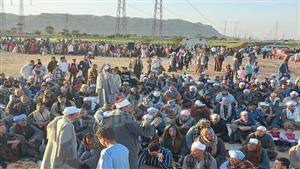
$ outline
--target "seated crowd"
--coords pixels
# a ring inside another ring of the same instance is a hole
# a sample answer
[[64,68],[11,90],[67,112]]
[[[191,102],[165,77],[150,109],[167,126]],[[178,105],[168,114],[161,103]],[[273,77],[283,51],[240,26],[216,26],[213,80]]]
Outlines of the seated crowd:
[[[289,164],[295,168],[300,168],[298,149],[300,145],[294,131],[300,129],[300,79],[294,81],[290,79],[272,77],[263,81],[255,78],[233,80],[217,77],[213,78],[203,72],[198,79],[186,74],[156,73],[150,73],[138,79],[132,71],[125,67],[120,70],[107,65],[103,69],[110,74],[117,89],[113,94],[115,102],[100,102],[97,80],[98,73],[96,64],[88,69],[86,78],[81,73],[75,74],[75,79],[59,78],[45,75],[40,77],[32,76],[14,78],[0,74],[0,101],[1,105],[0,136],[0,164],[4,169],[7,162],[15,162],[21,159],[28,158],[37,162],[42,161],[48,152],[46,147],[50,140],[56,134],[48,131],[54,120],[61,116],[66,116],[65,111],[68,107],[79,107],[79,117],[72,120],[76,137],[77,154],[75,154],[78,164],[76,168],[108,168],[113,165],[137,169],[147,166],[165,169],[177,168],[190,169],[255,169],[271,169],[270,160],[274,161],[274,168],[279,169],[288,168]],[[277,158],[278,151],[289,151],[290,158]],[[232,144],[236,143],[240,144],[240,148],[235,150],[229,150],[225,143]],[[106,160],[104,154],[118,152],[116,156]],[[117,160],[119,164],[104,164],[109,160]],[[104,149],[114,145],[114,149]],[[102,90],[113,90],[104,88]]]

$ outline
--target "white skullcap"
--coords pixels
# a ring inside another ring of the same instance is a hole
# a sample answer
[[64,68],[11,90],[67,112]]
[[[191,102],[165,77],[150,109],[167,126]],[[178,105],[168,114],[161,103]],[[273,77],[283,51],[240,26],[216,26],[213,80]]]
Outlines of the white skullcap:
[[294,95],[299,96],[299,93],[295,91],[293,91],[289,94],[292,95]]
[[192,144],[191,149],[195,148],[195,149],[203,151],[205,151],[206,147],[205,145],[198,141],[194,141],[196,142],[192,142],[194,143]]
[[160,92],[156,91],[154,92],[153,93],[154,98],[155,97],[159,97],[160,96]]
[[296,106],[298,104],[294,101],[290,101],[285,104],[288,106]]
[[153,117],[152,115],[147,114],[143,116],[143,119],[148,121],[152,121]]
[[197,87],[195,86],[191,86],[190,85],[189,90],[197,90]]
[[108,70],[112,67],[108,64],[107,64],[104,66],[104,70]]
[[195,103],[196,106],[201,107],[206,105],[199,100],[196,100]]
[[154,112],[156,113],[160,111],[158,109],[154,107],[151,107],[147,109],[148,114],[149,113]]
[[243,160],[245,156],[244,153],[239,150],[230,150],[229,153],[230,158],[238,159],[239,160]]
[[180,113],[180,115],[190,116],[190,111],[186,110],[182,110]]
[[52,81],[52,77],[51,79],[50,77],[46,79],[45,82],[48,82]]
[[259,128],[258,126],[256,130],[259,130],[265,132],[267,131],[266,127],[262,126],[259,126]]
[[217,114],[213,114],[212,113],[211,118],[219,118],[221,117]]
[[241,115],[248,114],[248,112],[247,111],[243,111],[239,114]]
[[266,107],[270,105],[268,102],[260,102],[259,105],[262,106],[266,106]]
[[243,93],[250,93],[250,90],[249,89],[245,89],[244,88]]
[[122,99],[117,100],[115,104],[117,106],[115,107],[119,109],[125,107],[132,104],[126,99],[122,98]]
[[258,144],[258,139],[254,138],[252,138],[249,140],[249,144]]
[[81,110],[75,107],[66,107],[63,112],[64,115],[71,115],[77,113],[81,112],[79,111]]

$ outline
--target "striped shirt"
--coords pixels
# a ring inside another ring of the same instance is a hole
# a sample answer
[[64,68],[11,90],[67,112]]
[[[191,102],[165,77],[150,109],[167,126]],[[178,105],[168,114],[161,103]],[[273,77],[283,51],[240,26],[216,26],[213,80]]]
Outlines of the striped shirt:
[[138,163],[138,169],[141,169],[143,164],[150,165],[148,166],[158,167],[162,169],[172,169],[172,155],[171,151],[163,147],[161,147],[159,151],[159,152],[163,154],[163,160],[161,163],[156,156],[151,156],[148,152],[148,148],[145,148],[139,156]]

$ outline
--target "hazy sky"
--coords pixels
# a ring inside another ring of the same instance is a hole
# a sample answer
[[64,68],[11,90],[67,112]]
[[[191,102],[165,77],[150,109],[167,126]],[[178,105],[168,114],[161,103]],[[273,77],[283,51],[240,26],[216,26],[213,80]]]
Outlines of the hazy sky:
[[[225,22],[227,22],[226,31],[226,35],[233,36],[234,32],[234,22],[238,22],[237,27],[237,33],[242,37],[249,36],[262,39],[282,38],[289,38],[300,39],[300,17],[299,13],[300,9],[300,0],[163,0],[164,11],[163,15],[164,19],[182,19],[194,22],[199,22],[211,25],[224,35],[225,29]],[[101,16],[104,15],[116,16],[117,0],[32,0],[32,5],[30,0],[24,0],[25,15],[44,13],[58,13],[81,14],[88,14]],[[126,0],[127,4],[127,16],[132,17],[140,17],[149,18],[153,17],[154,0]],[[10,0],[4,0],[6,12],[18,14],[19,10],[19,0],[13,0],[12,6]],[[278,30],[276,36],[276,21]]]

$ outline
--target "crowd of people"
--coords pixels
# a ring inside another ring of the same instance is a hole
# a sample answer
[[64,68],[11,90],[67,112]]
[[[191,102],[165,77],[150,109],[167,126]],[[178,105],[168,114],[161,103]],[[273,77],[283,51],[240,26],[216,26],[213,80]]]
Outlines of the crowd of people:
[[[21,68],[19,77],[13,77],[0,74],[0,102],[1,106],[0,135],[0,167],[5,168],[7,162],[15,162],[21,159],[28,158],[40,164],[43,169],[55,168],[108,169],[140,169],[146,166],[165,169],[179,168],[188,169],[271,169],[270,161],[274,161],[273,169],[300,168],[299,156],[300,143],[294,131],[300,129],[300,79],[291,76],[287,57],[279,67],[279,72],[263,79],[257,78],[260,72],[256,48],[248,48],[247,55],[241,50],[236,51],[233,57],[233,65],[222,65],[228,50],[222,47],[185,49],[174,46],[174,50],[169,50],[169,64],[167,68],[163,63],[160,56],[155,53],[146,55],[146,66],[142,58],[144,52],[137,52],[137,56],[127,65],[120,68],[107,64],[101,66],[93,63],[93,53],[89,53],[89,49],[81,53],[77,45],[73,50],[85,56],[78,63],[76,59],[67,62],[66,57],[53,57],[47,65],[42,63],[40,59],[30,61]],[[38,44],[39,48],[34,48],[34,53],[47,45],[48,52],[56,52],[56,46],[65,46],[65,42],[59,42],[52,50],[52,44],[46,41],[40,42],[25,41],[12,43],[5,41],[0,44],[8,44],[8,50],[20,49],[31,53],[32,43]],[[215,59],[215,71],[223,72],[223,76],[211,77],[207,72],[209,59]],[[196,64],[197,77],[185,73],[193,60]],[[238,143],[241,147],[230,151],[225,143],[231,144]],[[278,157],[278,151],[288,152],[289,157]],[[63,47],[58,54],[66,54],[68,48]],[[82,46],[85,42],[76,42]],[[31,47],[26,47],[28,42]]]

